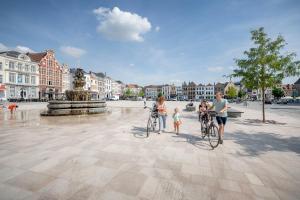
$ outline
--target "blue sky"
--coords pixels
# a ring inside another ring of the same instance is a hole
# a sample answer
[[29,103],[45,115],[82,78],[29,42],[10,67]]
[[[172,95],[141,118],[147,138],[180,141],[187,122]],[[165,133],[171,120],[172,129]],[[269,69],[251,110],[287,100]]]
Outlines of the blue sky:
[[[227,80],[222,76],[229,73],[235,65],[233,59],[241,56],[243,51],[251,47],[249,30],[263,26],[272,38],[282,33],[288,44],[286,51],[293,51],[297,53],[297,59],[300,59],[300,0],[251,0],[247,1],[231,0],[223,1],[219,0],[153,0],[149,1],[133,0],[113,1],[115,0],[83,1],[35,0],[19,1],[11,0],[1,2],[0,23],[0,49],[17,49],[23,51],[29,50],[37,52],[53,48],[60,63],[67,63],[70,67],[80,66],[86,70],[91,70],[97,72],[105,72],[113,78],[129,83],[147,84],[178,83],[185,81],[194,81],[198,83],[208,83]],[[285,82],[293,82],[295,78],[285,79]]]

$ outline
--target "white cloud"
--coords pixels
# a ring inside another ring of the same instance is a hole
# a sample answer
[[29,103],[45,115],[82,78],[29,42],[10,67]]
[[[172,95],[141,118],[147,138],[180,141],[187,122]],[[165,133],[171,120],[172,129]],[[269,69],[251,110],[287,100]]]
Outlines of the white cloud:
[[155,29],[156,32],[160,31],[160,27],[158,26],[156,26]]
[[207,70],[213,72],[220,72],[224,70],[224,68],[222,67],[208,67]]
[[69,46],[63,46],[59,48],[61,49],[60,50],[65,54],[75,58],[79,58],[87,52],[83,49],[75,47]]
[[15,49],[20,52],[25,53],[29,53],[27,52],[34,53],[36,52],[34,51],[28,47],[18,45],[18,47],[17,45]]
[[5,45],[2,43],[0,43],[0,51],[5,51],[14,50],[22,53],[26,53],[28,52],[33,53],[36,52],[31,49],[31,48],[24,46],[18,45],[15,47],[9,47]]
[[134,63],[130,63],[129,65],[130,67],[134,67],[136,65]]
[[117,6],[112,9],[101,7],[97,9],[93,10],[94,13],[99,21],[99,24],[97,28],[97,31],[102,34],[107,38],[112,40],[125,41],[130,41],[141,42],[145,39],[141,36],[151,30],[151,24],[146,17],[142,17],[135,13],[120,10]]
[[8,47],[1,43],[0,44],[0,51],[5,51],[9,49]]

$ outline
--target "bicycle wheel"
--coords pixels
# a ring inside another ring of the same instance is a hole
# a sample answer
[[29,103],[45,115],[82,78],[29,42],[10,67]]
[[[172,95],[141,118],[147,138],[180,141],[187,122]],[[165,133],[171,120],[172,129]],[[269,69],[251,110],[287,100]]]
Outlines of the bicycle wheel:
[[157,119],[156,117],[152,123],[152,131],[155,132],[157,124]]
[[201,135],[203,139],[205,136],[206,130],[206,126],[204,120],[201,120],[200,124],[201,126]]
[[216,125],[212,124],[209,128],[208,133],[209,142],[212,148],[216,148],[218,145],[220,141],[220,135],[219,137],[218,127]]
[[148,138],[151,131],[152,127],[152,123],[151,118],[148,119],[147,128],[147,136]]

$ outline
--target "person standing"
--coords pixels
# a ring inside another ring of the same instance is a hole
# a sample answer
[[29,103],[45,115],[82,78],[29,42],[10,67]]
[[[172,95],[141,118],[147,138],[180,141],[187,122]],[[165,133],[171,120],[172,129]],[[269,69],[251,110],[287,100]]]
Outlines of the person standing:
[[179,128],[182,123],[182,122],[180,118],[179,109],[177,108],[175,108],[173,116],[174,124],[174,131],[176,134],[177,136],[179,133]]
[[215,108],[215,112],[217,113],[216,119],[219,126],[219,134],[221,138],[220,143],[221,144],[223,144],[224,132],[224,128],[227,120],[227,116],[228,102],[226,99],[222,98],[222,94],[221,92],[217,92],[215,96],[216,98],[213,102],[213,103],[210,109]]
[[165,132],[166,126],[167,111],[165,103],[165,98],[162,96],[161,95],[158,99],[157,104],[158,113],[159,121],[159,130],[158,134],[160,134],[162,131]]

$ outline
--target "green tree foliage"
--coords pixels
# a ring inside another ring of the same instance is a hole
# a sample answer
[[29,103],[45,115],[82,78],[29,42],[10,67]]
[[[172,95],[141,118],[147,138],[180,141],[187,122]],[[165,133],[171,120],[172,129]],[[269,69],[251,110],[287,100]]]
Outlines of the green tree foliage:
[[140,97],[144,97],[144,92],[141,90],[138,95]]
[[233,99],[237,97],[237,90],[234,86],[230,86],[228,89],[227,93],[227,97],[230,99]]
[[286,43],[283,37],[279,35],[276,39],[272,40],[264,31],[264,28],[259,28],[259,29],[251,31],[251,39],[254,43],[254,47],[250,48],[249,50],[244,52],[244,58],[238,59],[235,60],[238,67],[231,75],[233,77],[240,77],[242,82],[247,88],[252,89],[260,89],[262,92],[262,108],[263,122],[265,122],[265,90],[268,88],[272,88],[278,84],[282,83],[283,78],[291,76],[295,76],[300,74],[300,61],[294,61],[296,54],[294,53],[281,53],[281,50],[285,47]]
[[278,99],[284,96],[284,92],[282,88],[280,88],[276,87],[272,89],[272,95],[277,99]]
[[242,90],[239,90],[238,93],[238,97],[240,98],[244,98],[246,96],[246,92]]
[[134,94],[133,93],[129,88],[125,90],[125,95],[126,97],[130,97]]

